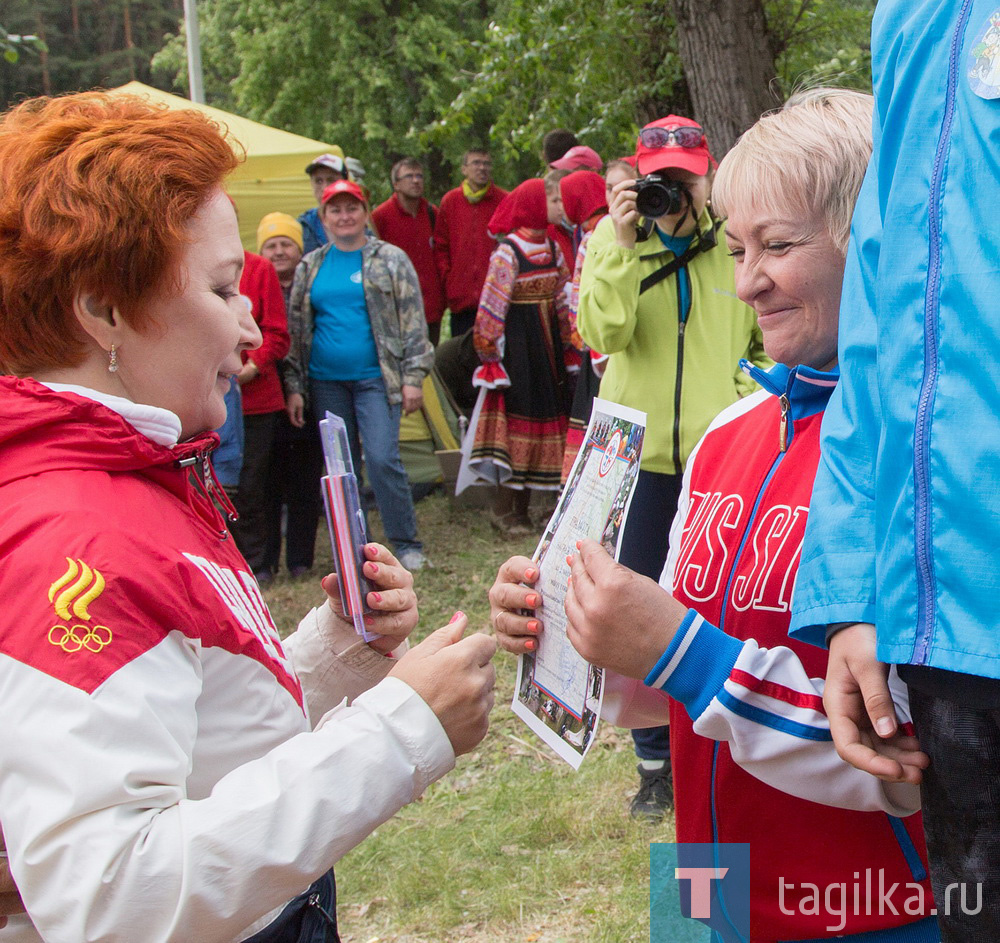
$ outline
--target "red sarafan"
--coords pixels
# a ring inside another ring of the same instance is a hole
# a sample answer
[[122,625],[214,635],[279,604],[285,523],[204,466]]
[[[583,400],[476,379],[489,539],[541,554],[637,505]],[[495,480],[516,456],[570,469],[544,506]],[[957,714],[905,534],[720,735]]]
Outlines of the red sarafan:
[[144,302],[177,276],[176,261],[184,244],[186,224],[239,161],[222,128],[196,111],[172,111],[136,97],[96,92],[27,100],[0,117],[0,372],[22,375],[43,369],[80,363],[83,347],[73,314],[74,299],[81,291],[95,294],[116,308],[136,328],[144,323]]

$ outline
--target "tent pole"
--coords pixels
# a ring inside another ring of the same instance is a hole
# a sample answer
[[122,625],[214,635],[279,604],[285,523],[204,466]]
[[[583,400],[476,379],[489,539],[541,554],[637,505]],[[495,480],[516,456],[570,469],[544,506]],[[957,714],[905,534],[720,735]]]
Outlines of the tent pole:
[[191,101],[201,104],[205,104],[203,84],[199,30],[196,0],[184,0],[183,7],[184,11],[188,66],[189,88],[189,97]]

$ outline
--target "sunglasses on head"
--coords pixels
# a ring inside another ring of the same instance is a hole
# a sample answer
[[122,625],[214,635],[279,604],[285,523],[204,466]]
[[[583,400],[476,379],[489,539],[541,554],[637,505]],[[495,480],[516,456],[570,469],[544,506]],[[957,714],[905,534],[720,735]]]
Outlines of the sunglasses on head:
[[681,126],[672,128],[654,127],[642,129],[639,134],[639,139],[643,146],[654,149],[675,146],[691,149],[702,146],[705,140],[703,129],[689,126]]

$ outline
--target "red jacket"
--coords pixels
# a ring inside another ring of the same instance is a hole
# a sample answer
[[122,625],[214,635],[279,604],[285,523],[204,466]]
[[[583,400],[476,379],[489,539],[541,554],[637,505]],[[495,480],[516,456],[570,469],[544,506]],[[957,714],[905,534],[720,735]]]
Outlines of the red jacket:
[[289,338],[284,300],[277,274],[272,264],[260,256],[245,251],[245,263],[240,283],[240,292],[251,300],[253,316],[261,331],[263,338],[261,347],[256,350],[243,353],[243,361],[252,360],[261,373],[241,387],[243,411],[248,416],[284,410],[285,403],[281,382],[277,370],[277,362],[286,355],[289,349]]
[[[753,367],[752,374],[767,390],[730,407],[714,423],[691,455],[671,539],[671,551],[661,582],[679,600],[723,632],[710,647],[716,664],[712,671],[680,664],[672,682],[663,685],[670,695],[670,728],[676,790],[676,834],[678,842],[749,842],[754,860],[754,942],[829,937],[830,913],[809,914],[806,884],[826,888],[845,883],[848,892],[846,926],[836,932],[850,935],[896,926],[918,919],[902,907],[921,885],[925,916],[933,905],[926,870],[926,854],[919,813],[904,818],[832,807],[788,794],[762,782],[734,760],[730,743],[707,738],[694,730],[705,705],[716,695],[734,713],[754,718],[761,731],[759,744],[774,736],[802,744],[796,769],[806,778],[809,745],[825,742],[833,753],[819,696],[744,670],[723,653],[725,640],[753,640],[777,658],[780,651],[789,648],[811,679],[826,676],[827,652],[788,638],[790,604],[819,455],[819,432],[824,408],[838,376],[800,368],[794,374],[777,365],[767,375]],[[869,915],[861,897],[860,913],[853,913],[854,884],[865,894],[866,870],[873,869],[875,894]],[[885,888],[899,882],[891,898],[900,916],[878,908],[878,874],[882,870]],[[790,403],[782,451],[780,391]],[[708,677],[717,674],[726,686],[718,691]],[[784,755],[797,756],[792,744]],[[782,879],[787,889],[779,896]]]
[[460,186],[446,193],[440,203],[434,233],[434,251],[438,269],[444,287],[447,306],[453,311],[478,308],[481,291],[488,270],[490,257],[497,244],[488,232],[487,224],[507,192],[493,183],[482,200],[474,204],[467,200]]
[[[354,629],[331,618],[326,605],[312,612],[293,635],[281,642],[260,591],[209,496],[215,490],[207,455],[219,438],[208,432],[170,448],[181,422],[167,411],[118,399],[121,413],[81,392],[52,390],[34,380],[0,376],[0,596],[0,688],[7,698],[0,737],[0,803],[7,849],[36,931],[17,915],[0,938],[23,941],[100,939],[104,941],[246,939],[245,928],[283,905],[453,763],[452,748],[435,716],[409,687],[384,674],[392,662],[363,645],[357,662]],[[60,893],[71,873],[73,892]]]
[[441,280],[434,255],[434,226],[438,209],[422,198],[415,217],[404,211],[397,195],[393,194],[390,198],[374,210],[372,216],[380,238],[402,249],[410,259],[417,273],[422,294],[426,321],[431,324],[441,320],[445,306]]

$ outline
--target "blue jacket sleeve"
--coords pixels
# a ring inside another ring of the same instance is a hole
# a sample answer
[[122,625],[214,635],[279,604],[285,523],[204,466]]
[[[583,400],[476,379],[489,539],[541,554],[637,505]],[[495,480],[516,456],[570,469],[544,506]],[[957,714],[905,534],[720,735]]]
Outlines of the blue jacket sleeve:
[[877,372],[876,284],[882,232],[882,216],[876,171],[879,142],[879,125],[877,115],[874,121],[875,151],[856,205],[846,263],[840,312],[839,355],[841,378],[824,415],[821,436],[821,454],[793,600],[791,636],[824,647],[826,626],[835,622],[875,622],[875,563],[874,472],[881,428],[881,414]]

